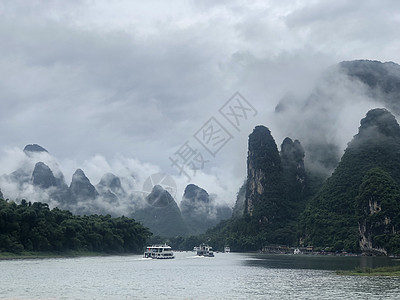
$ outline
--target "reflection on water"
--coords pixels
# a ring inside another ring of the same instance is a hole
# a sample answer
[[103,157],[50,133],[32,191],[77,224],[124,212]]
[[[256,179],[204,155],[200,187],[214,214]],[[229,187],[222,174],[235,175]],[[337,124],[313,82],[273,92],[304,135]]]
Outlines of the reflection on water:
[[266,287],[268,291],[264,291],[264,296],[268,299],[290,299],[290,295],[296,295],[296,299],[400,299],[400,278],[392,277],[372,277],[350,276],[339,276],[331,270],[351,270],[357,267],[375,267],[393,265],[399,265],[400,261],[383,257],[362,257],[328,256],[300,255],[283,255],[251,254],[242,261],[243,265],[258,269],[264,271],[259,271],[256,280],[247,282],[249,288],[257,289],[257,287],[262,286]]
[[400,278],[391,277],[361,277],[339,276],[332,270],[341,269],[350,269],[363,264],[371,267],[383,264],[400,263],[397,261],[366,257],[330,257],[250,254],[228,253],[216,253],[214,258],[198,257],[191,252],[177,252],[174,260],[160,260],[144,259],[140,256],[122,256],[58,259],[22,260],[0,261],[0,299],[172,299],[342,299],[397,299],[400,294]]
[[400,265],[400,260],[397,260],[385,257],[350,256],[315,255],[290,255],[268,254],[249,254],[248,265],[257,266],[262,266],[268,268],[299,269],[331,270],[353,270],[358,267],[364,268],[366,267],[373,268],[383,266],[387,266]]

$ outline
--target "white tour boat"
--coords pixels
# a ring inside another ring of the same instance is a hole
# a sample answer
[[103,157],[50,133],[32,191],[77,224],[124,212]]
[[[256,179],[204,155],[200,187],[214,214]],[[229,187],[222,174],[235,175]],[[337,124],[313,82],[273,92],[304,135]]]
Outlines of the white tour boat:
[[197,255],[201,256],[210,257],[214,257],[213,248],[208,245],[203,243],[203,244],[200,245],[197,250]]
[[145,252],[144,253],[144,258],[163,259],[173,259],[174,257],[173,251],[172,251],[171,247],[166,244],[162,244],[164,245],[155,245],[149,246],[147,247]]
[[224,251],[226,253],[230,253],[230,247],[229,246],[225,246]]

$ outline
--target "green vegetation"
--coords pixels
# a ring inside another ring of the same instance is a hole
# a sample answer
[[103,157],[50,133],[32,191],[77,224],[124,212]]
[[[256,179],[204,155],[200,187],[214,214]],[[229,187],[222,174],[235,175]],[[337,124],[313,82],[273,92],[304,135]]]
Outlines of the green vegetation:
[[338,275],[357,276],[400,276],[400,265],[398,266],[379,267],[375,268],[357,268],[354,270],[340,270],[336,271],[337,276]]
[[19,204],[0,199],[0,253],[8,252],[20,254],[25,252],[58,253],[96,252],[107,253],[137,253],[142,251],[151,233],[139,223],[132,219],[124,217],[113,218],[109,215],[74,216],[70,212],[56,208],[50,210],[47,204],[38,202],[28,203],[24,200]]
[[375,168],[368,171],[364,177],[360,187],[358,196],[356,198],[356,212],[358,217],[358,221],[362,226],[363,235],[376,247],[381,249],[385,248],[390,254],[400,254],[400,235],[394,234],[400,223],[400,187],[388,173],[379,168]]
[[339,252],[343,251],[357,253],[364,252],[371,255],[400,254],[400,155],[400,127],[392,114],[384,109],[375,109],[368,112],[366,117],[361,120],[361,126],[358,133],[349,144],[339,164],[331,177],[323,183],[318,174],[307,172],[304,167],[304,151],[299,142],[286,138],[279,153],[269,130],[262,126],[257,126],[249,137],[248,172],[243,216],[237,214],[231,219],[223,222],[202,236],[218,250],[228,243],[233,251],[246,251],[259,250],[266,244],[278,244],[290,246],[312,245],[316,249]]
[[[360,239],[359,224],[366,224],[364,235],[369,243],[363,244],[363,248],[384,248],[392,254],[400,253],[400,245],[394,243],[400,238],[395,228],[400,228],[399,217],[400,199],[399,195],[400,171],[400,129],[393,115],[383,109],[375,109],[368,112],[367,116],[362,120],[359,132],[349,144],[337,168],[321,189],[309,203],[301,219],[300,228],[305,244],[321,247],[328,247],[332,250],[337,251],[359,252],[366,250],[360,248]],[[374,211],[373,206],[380,211]]]

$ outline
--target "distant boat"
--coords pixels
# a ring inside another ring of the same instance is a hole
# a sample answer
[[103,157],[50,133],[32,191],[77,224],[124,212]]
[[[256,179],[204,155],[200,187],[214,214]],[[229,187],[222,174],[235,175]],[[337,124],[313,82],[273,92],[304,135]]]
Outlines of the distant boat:
[[224,251],[226,253],[230,253],[230,247],[229,246],[225,246]]
[[292,253],[297,254],[301,254],[301,252],[299,248],[294,249],[294,252]]
[[214,257],[213,248],[208,245],[203,243],[198,247],[197,248],[197,255],[199,256],[210,257]]
[[163,259],[173,259],[174,257],[173,251],[172,251],[171,247],[166,244],[162,244],[164,245],[156,245],[148,246],[145,251],[144,254],[144,258]]

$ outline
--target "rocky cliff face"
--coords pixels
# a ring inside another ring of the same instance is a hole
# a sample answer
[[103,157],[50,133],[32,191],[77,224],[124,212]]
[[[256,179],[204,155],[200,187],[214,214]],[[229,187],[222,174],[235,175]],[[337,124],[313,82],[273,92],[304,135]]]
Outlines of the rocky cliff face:
[[281,203],[283,191],[282,180],[283,171],[279,154],[276,144],[271,134],[269,129],[263,126],[257,126],[249,136],[247,166],[247,183],[245,211],[251,216],[257,216],[262,223],[272,223],[278,212]]
[[359,193],[356,199],[356,212],[358,216],[358,225],[360,236],[360,249],[365,253],[375,255],[387,255],[386,245],[383,241],[393,239],[400,231],[400,187],[388,173],[379,168],[373,168],[366,173],[360,186]]
[[244,214],[245,210],[246,196],[246,191],[247,183],[246,180],[240,188],[237,194],[235,205],[233,209],[233,214],[232,212],[233,217],[238,218],[242,217]]

